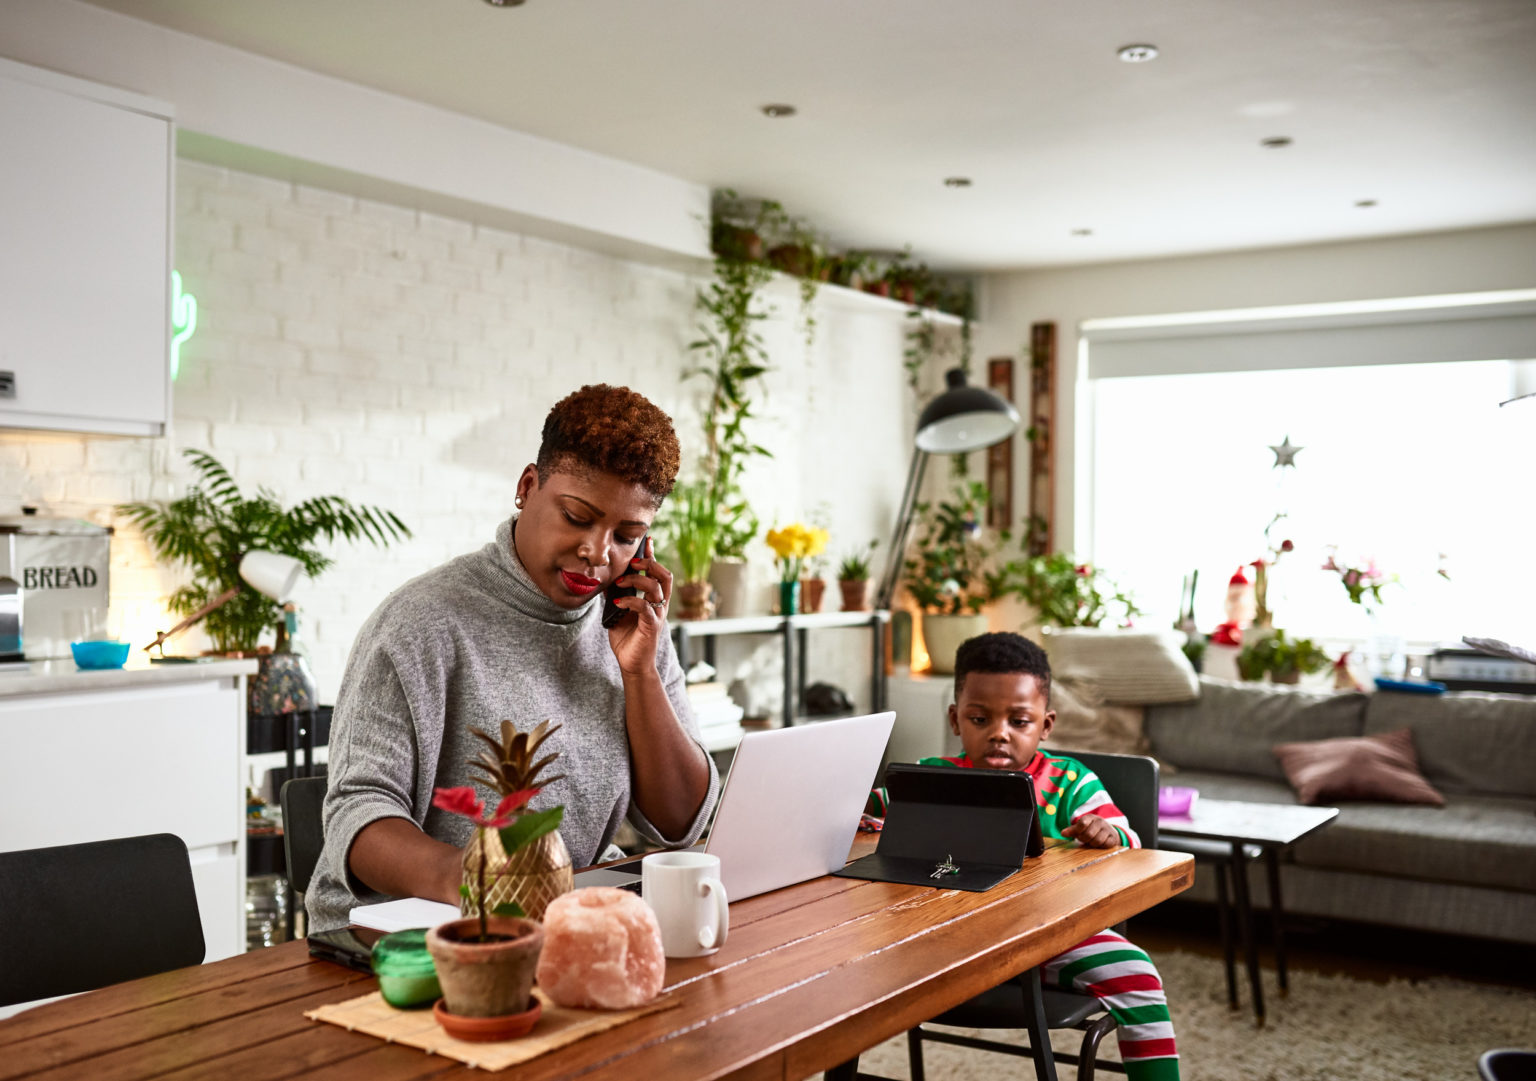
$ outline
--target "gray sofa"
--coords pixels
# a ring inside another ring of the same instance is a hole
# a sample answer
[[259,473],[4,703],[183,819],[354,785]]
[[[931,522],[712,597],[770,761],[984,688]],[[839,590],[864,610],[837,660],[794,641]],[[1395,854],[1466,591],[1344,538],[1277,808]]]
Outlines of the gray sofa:
[[[1341,815],[1328,827],[1296,844],[1282,864],[1283,903],[1288,912],[1536,944],[1536,698],[1466,692],[1434,696],[1402,693],[1332,694],[1265,684],[1245,684],[1202,678],[1197,701],[1147,707],[1145,728],[1151,752],[1165,764],[1163,783],[1194,786],[1204,798],[1295,804],[1297,800],[1270,748],[1277,743],[1375,734],[1408,727],[1412,732],[1422,774],[1447,799],[1444,807],[1371,802],[1340,802]],[[1250,864],[1255,905],[1267,904],[1261,863]],[[1211,875],[1197,875],[1196,887],[1185,896],[1209,901],[1215,896]]]

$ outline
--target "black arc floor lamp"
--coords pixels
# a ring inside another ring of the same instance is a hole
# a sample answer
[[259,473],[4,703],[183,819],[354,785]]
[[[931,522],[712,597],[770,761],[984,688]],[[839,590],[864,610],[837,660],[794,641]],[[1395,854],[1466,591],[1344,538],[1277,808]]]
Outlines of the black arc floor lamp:
[[1019,428],[1020,416],[1014,405],[988,389],[970,386],[964,369],[954,368],[945,373],[946,389],[926,405],[920,414],[914,439],[914,449],[900,511],[877,597],[878,608],[890,609],[902,568],[904,547],[929,456],[933,454],[959,454],[985,449],[1005,440]]

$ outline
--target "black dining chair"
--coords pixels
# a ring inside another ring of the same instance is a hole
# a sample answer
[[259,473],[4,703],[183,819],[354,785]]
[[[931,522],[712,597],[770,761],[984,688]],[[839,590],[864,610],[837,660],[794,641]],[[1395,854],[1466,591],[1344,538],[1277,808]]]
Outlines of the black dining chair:
[[[1098,1045],[1117,1025],[1097,998],[1076,992],[1041,987],[1038,969],[1033,969],[983,993],[932,1019],[928,1024],[979,1029],[1022,1029],[1029,1032],[1058,1029],[1081,1029],[1084,1033],[1079,1053],[1055,1053],[1052,1058],[1077,1067],[1077,1081],[1092,1081],[1096,1067],[1124,1074],[1124,1065],[1114,1061],[1097,1062]],[[1089,752],[1079,752],[1053,748],[1051,752],[1073,757],[1097,774],[1145,848],[1157,847],[1159,766],[1151,757]],[[925,1081],[921,1044],[929,1041],[1036,1059],[1037,1075],[1054,1078],[1054,1070],[1045,1070],[1031,1043],[1018,1044],[933,1030],[921,1025],[907,1031],[910,1081]]]
[[[323,847],[322,809],[328,782],[326,776],[294,778],[284,782],[278,794],[283,818],[284,855],[290,889],[294,894],[303,895],[307,890]],[[288,933],[291,940],[295,933],[296,904],[290,896]]]
[[205,944],[187,847],[175,834],[152,835],[0,853],[0,1006],[82,992],[203,962]]

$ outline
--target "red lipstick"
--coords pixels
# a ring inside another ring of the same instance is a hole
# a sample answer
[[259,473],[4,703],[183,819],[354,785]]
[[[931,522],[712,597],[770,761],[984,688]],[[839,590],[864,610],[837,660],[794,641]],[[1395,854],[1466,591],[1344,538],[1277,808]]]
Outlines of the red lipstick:
[[561,569],[560,576],[565,586],[572,592],[579,596],[586,596],[597,590],[601,584],[598,580]]

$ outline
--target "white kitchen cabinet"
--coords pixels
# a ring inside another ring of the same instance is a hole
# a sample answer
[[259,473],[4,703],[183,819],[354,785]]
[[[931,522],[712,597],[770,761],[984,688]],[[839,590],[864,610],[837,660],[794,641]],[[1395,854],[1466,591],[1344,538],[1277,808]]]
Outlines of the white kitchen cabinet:
[[[138,667],[114,671],[79,671],[71,661],[34,662],[25,670],[0,675],[0,852],[166,832],[179,836],[188,847],[209,962],[245,950],[245,677],[257,669],[254,660],[221,660],[199,664]],[[111,919],[113,883],[98,883],[104,919]]]
[[0,59],[0,361],[0,427],[146,435],[163,434],[170,410],[169,335],[174,130],[170,106],[145,97]]

